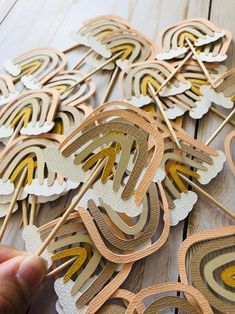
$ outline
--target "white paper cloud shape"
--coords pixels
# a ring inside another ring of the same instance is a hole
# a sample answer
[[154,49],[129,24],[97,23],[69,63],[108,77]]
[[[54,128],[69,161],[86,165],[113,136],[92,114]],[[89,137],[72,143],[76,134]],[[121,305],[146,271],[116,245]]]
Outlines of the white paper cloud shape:
[[233,106],[233,102],[231,99],[231,97],[225,97],[223,93],[221,92],[218,93],[208,85],[202,85],[200,88],[200,92],[202,93],[204,98],[208,99],[210,102],[228,109],[231,109]]
[[[5,217],[8,211],[10,204],[11,203],[0,203],[0,218],[1,218]],[[18,208],[18,204],[17,201],[14,205],[14,207],[12,213],[14,213]]]
[[4,68],[7,72],[13,76],[18,76],[21,72],[21,68],[17,65],[16,65],[11,61],[13,60],[6,60],[4,64]]
[[48,185],[48,178],[44,179],[43,183],[41,185],[38,179],[33,179],[31,184],[26,184],[25,189],[25,190],[28,194],[32,194],[38,196],[49,196],[57,194],[62,194],[65,189],[65,187],[66,185],[64,181],[61,185],[56,179],[51,185]]
[[10,180],[5,181],[5,183],[1,178],[0,180],[0,194],[3,195],[9,195],[13,193],[14,191],[14,184],[10,182]]
[[47,133],[53,129],[55,123],[53,122],[50,123],[46,122],[45,122],[41,125],[40,121],[35,123],[37,124],[33,125],[32,122],[29,122],[26,127],[22,127],[20,131],[21,134],[24,135],[38,135],[43,133]]
[[198,173],[200,177],[198,180],[201,184],[208,184],[213,178],[217,176],[217,174],[222,170],[225,160],[226,162],[226,157],[224,153],[222,151],[218,151],[217,150],[218,154],[217,156],[210,156],[213,160],[213,164],[211,164],[211,165],[204,162],[201,164],[207,168],[207,171],[198,169],[197,172]]
[[123,100],[139,108],[145,105],[147,105],[151,103],[152,102],[152,98],[147,95],[142,95],[142,94],[138,97],[134,96],[130,99],[127,99]]
[[175,103],[173,108],[169,108],[165,110],[165,113],[169,120],[170,119],[174,119],[178,117],[183,115],[187,110],[187,109],[183,107],[176,104]]
[[36,79],[31,76],[33,75],[26,76],[28,75],[26,75],[21,78],[21,81],[25,87],[31,90],[35,89],[39,89],[43,86],[42,85],[34,80]]
[[192,210],[195,203],[197,202],[198,198],[197,194],[196,193],[192,191],[188,191],[187,193],[182,192],[181,194],[180,192],[180,198],[173,201],[175,206],[173,209],[170,209],[170,225],[172,226],[176,226],[178,223],[186,218],[191,210]]
[[194,119],[201,119],[203,115],[204,115],[208,112],[211,105],[211,102],[205,97],[200,97],[200,100],[199,100],[195,102],[195,106],[190,112],[189,110],[189,115]]
[[163,52],[159,53],[156,55],[156,59],[161,60],[170,60],[177,57],[182,55],[186,53],[188,50],[188,48],[184,47],[179,47],[176,49],[172,49],[167,52]]
[[89,173],[87,170],[87,174],[84,170],[83,171],[81,165],[75,165],[71,156],[67,157],[64,157],[56,147],[50,146],[52,147],[48,147],[43,151],[44,155],[44,160],[45,160],[48,167],[50,169],[55,172],[72,181],[77,183],[84,182],[84,180]]

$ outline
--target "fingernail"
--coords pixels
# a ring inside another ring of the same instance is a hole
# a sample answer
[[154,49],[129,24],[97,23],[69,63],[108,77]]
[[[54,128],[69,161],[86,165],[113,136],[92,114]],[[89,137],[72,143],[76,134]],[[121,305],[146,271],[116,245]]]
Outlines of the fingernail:
[[44,278],[47,272],[47,263],[43,258],[35,256],[27,256],[23,258],[22,262],[21,262],[17,272],[16,277],[20,284],[27,294],[30,297],[39,286]]

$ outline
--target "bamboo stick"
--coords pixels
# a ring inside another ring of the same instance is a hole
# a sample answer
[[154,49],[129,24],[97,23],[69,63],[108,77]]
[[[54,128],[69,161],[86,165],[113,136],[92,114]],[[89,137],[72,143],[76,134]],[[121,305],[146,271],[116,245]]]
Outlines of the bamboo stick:
[[214,204],[219,207],[222,211],[230,217],[235,220],[235,214],[233,213],[219,202],[215,199],[209,194],[206,192],[200,187],[186,177],[180,173],[178,173],[179,176],[190,185],[198,192],[200,193],[204,196]]
[[75,257],[74,257],[69,260],[66,262],[62,264],[50,272],[46,275],[46,278],[49,278],[57,274],[68,266],[72,264],[74,262],[75,262],[78,257],[79,256]]
[[90,55],[93,51],[93,49],[89,49],[82,57],[73,67],[73,71],[74,70],[78,69],[80,65],[84,62],[88,55]]
[[148,85],[149,91],[152,97],[156,103],[163,117],[170,132],[178,147],[179,148],[181,149],[180,144],[177,137],[169,120],[166,115],[161,103],[158,97],[155,95],[153,86],[148,82]]
[[108,86],[105,92],[102,102],[102,104],[106,102],[113,86],[115,80],[118,74],[119,70],[118,66],[116,66],[113,72]]
[[170,75],[162,84],[158,89],[155,94],[156,96],[166,84],[177,74],[185,63],[190,59],[193,54],[192,50],[181,62]]
[[28,225],[27,210],[27,204],[26,200],[23,200],[22,203],[22,215],[23,227],[26,227]]
[[64,54],[68,53],[76,49],[77,48],[78,48],[82,45],[80,44],[76,44],[74,45],[73,45],[67,48],[62,51]]
[[[210,111],[211,111],[217,115],[219,117],[223,119],[223,120],[227,118],[227,116],[223,113],[218,110],[212,106],[210,107]],[[233,126],[235,126],[235,121],[231,119],[227,122]]]
[[222,123],[216,130],[212,135],[206,142],[206,143],[204,144],[209,145],[217,135],[222,129],[230,119],[231,119],[235,112],[235,107],[232,111]]
[[20,179],[16,187],[9,207],[0,230],[0,241],[1,241],[5,231],[8,223],[12,214],[15,204],[17,200],[17,198],[19,194],[27,173],[27,166],[23,171],[21,175]]
[[86,75],[81,79],[77,82],[70,86],[67,90],[68,91],[74,88],[85,81],[91,77],[96,73],[103,68],[108,64],[116,59],[122,54],[123,54],[123,52],[119,52],[121,53],[118,53],[111,58],[106,61],[97,68],[92,71]]
[[31,205],[30,216],[29,223],[30,225],[34,224],[34,220],[36,212],[36,208],[37,196],[35,195],[31,195]]
[[95,169],[92,173],[88,179],[83,185],[76,196],[73,199],[71,203],[59,220],[53,229],[43,243],[36,254],[38,256],[40,256],[43,252],[52,239],[56,236],[56,234],[60,228],[64,223],[69,215],[79,202],[83,196],[89,188],[93,183],[97,177],[99,175],[105,164],[106,160],[104,159]]
[[202,61],[200,59],[198,55],[191,42],[188,38],[185,38],[185,39],[187,42],[190,48],[199,64],[202,70],[207,78],[207,79],[211,84],[214,89],[215,87],[214,83],[213,81],[210,76],[210,75]]

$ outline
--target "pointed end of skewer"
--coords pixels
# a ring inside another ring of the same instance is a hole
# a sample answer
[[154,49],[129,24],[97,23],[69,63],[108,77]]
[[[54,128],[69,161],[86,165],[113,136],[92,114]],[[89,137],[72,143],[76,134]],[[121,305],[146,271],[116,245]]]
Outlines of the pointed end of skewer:
[[186,37],[185,38],[186,42],[189,43],[190,42],[191,43],[189,39]]
[[172,133],[170,129],[170,132],[178,148],[181,150],[181,146],[176,134],[175,133],[173,130],[173,129],[172,127]]
[[204,196],[214,204],[218,207],[226,214],[234,220],[235,220],[235,213],[228,209],[218,201],[214,198],[208,193],[205,191],[199,186],[182,174],[180,173],[177,174],[186,182],[191,186],[198,192],[202,194]]
[[179,149],[181,149],[181,146],[177,137],[176,136],[175,141]]
[[155,94],[154,88],[153,87],[149,81],[148,83],[148,87],[151,95],[154,100],[158,106],[162,115],[169,130],[171,134],[179,149],[181,149],[181,147],[179,141],[175,132],[171,124],[171,123],[166,115],[162,105],[159,98]]

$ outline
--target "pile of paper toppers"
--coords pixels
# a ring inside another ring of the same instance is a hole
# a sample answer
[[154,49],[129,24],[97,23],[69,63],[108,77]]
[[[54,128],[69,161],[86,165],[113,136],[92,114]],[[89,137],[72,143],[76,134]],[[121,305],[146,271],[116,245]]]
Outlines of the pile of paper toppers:
[[[164,309],[177,308],[187,313],[235,313],[235,225],[195,234],[184,241],[180,249],[178,264],[181,282],[159,284],[145,289],[136,294],[120,288],[131,271],[134,262],[158,251],[168,239],[170,228],[186,218],[198,199],[198,193],[202,194],[233,219],[235,214],[209,195],[201,186],[207,184],[217,176],[226,161],[235,176],[235,167],[231,151],[235,130],[228,134],[225,139],[223,151],[217,151],[208,146],[226,123],[235,124],[231,118],[235,111],[233,104],[235,97],[235,69],[227,70],[223,63],[232,38],[230,31],[221,30],[209,21],[201,18],[183,21],[169,26],[161,34],[160,41],[157,45],[122,18],[107,15],[86,21],[80,29],[74,33],[75,45],[63,51],[48,47],[36,48],[4,63],[5,74],[0,74],[0,140],[5,147],[0,154],[0,214],[2,218],[0,241],[15,210],[22,210],[22,233],[26,250],[35,255],[41,255],[48,261],[48,276],[55,276],[54,288],[58,298],[55,306],[58,313],[127,313],[159,313]],[[183,118],[201,119],[210,110],[225,120],[205,144],[187,135],[182,126]],[[37,218],[41,205],[55,200],[75,189],[76,193],[60,217],[37,228]],[[88,104],[96,89],[91,77],[100,70],[111,72],[103,103],[93,109]],[[68,69],[66,54],[75,49],[86,49],[86,53],[72,69]],[[106,102],[114,85],[119,87],[119,100]],[[233,110],[227,117],[212,104]],[[95,68],[92,72],[85,74],[81,70],[85,63]],[[144,300],[150,296],[154,296],[152,303],[146,307]]]

